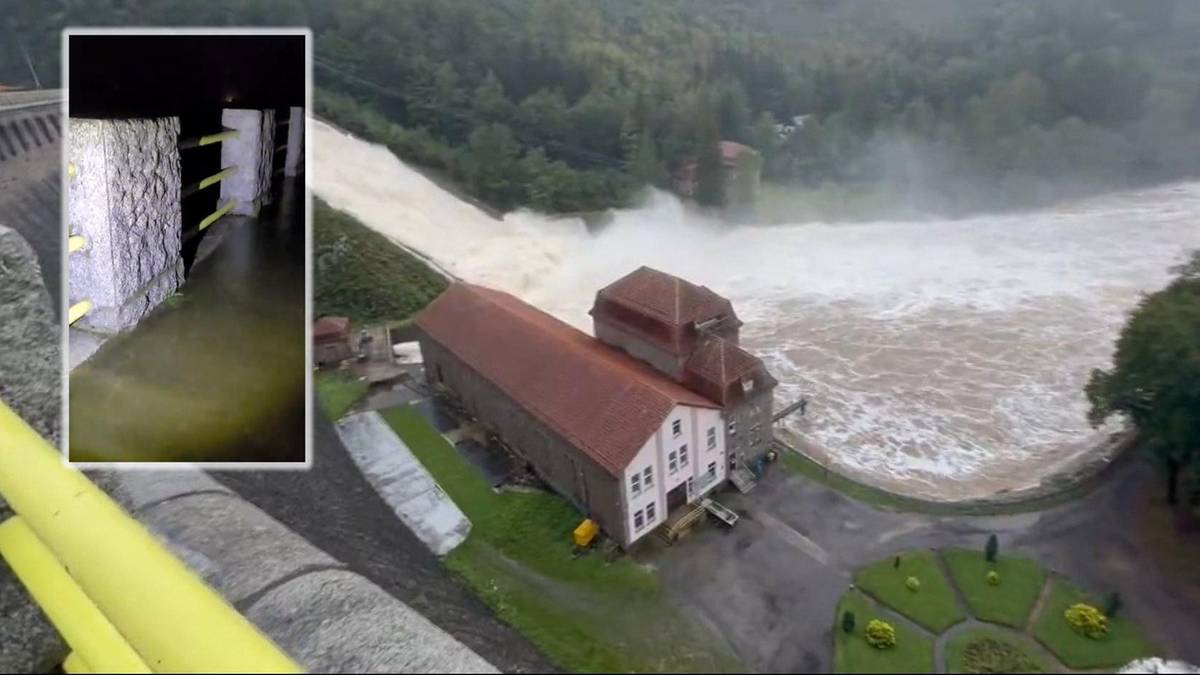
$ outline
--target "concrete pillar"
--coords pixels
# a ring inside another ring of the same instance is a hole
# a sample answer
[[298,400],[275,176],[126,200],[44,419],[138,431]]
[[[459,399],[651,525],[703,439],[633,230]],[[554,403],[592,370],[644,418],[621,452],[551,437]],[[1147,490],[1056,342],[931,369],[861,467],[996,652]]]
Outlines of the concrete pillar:
[[284,172],[286,176],[291,177],[303,172],[304,167],[303,163],[304,121],[305,123],[304,111],[303,107],[290,107],[287,143]]
[[68,220],[70,233],[84,236],[85,246],[69,255],[69,304],[90,300],[93,308],[75,326],[111,334],[131,327],[179,287],[184,277],[181,250],[180,158],[178,149],[179,119],[175,117],[151,119],[71,119],[68,159],[74,166],[74,176],[69,178]]
[[236,202],[232,214],[256,216],[260,205],[269,204],[271,196],[272,162],[275,149],[274,140],[275,110],[225,109],[222,114],[222,123],[225,128],[238,130],[238,138],[222,141],[222,167],[238,166],[240,170],[236,174],[221,181],[220,203],[224,204],[231,199]]

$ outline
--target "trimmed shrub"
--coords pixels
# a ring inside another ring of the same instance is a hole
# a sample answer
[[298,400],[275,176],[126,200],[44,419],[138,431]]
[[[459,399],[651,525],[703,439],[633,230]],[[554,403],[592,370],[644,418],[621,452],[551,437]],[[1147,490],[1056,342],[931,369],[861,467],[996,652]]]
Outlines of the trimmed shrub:
[[877,649],[890,649],[896,645],[896,633],[894,627],[890,624],[884,621],[877,619],[873,619],[867,625],[865,633],[865,639],[871,646]]
[[985,547],[985,559],[990,563],[994,563],[997,557],[999,548],[998,544],[998,540],[995,534],[990,534]]
[[1108,633],[1107,618],[1098,608],[1082,603],[1078,603],[1069,607],[1065,612],[1065,618],[1074,630],[1078,633],[1092,639],[1100,639]]
[[842,617],[842,629],[847,634],[851,634],[855,628],[856,622],[856,618],[854,613],[850,611],[845,611]]
[[1000,583],[1000,577],[998,573],[994,570],[987,572],[985,579],[987,583],[992,586],[998,586]]
[[909,576],[905,581],[905,585],[910,591],[917,592],[920,588],[920,580],[913,576]]

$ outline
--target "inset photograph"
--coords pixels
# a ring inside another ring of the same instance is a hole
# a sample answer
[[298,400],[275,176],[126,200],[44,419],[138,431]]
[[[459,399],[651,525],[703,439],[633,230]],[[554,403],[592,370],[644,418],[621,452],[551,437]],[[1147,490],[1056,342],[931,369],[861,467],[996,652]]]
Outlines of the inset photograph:
[[308,205],[304,181],[305,125],[309,75],[309,31],[302,29],[198,32],[66,30],[64,79],[68,92],[65,162],[65,319],[69,327],[66,355],[68,411],[66,451],[71,462],[173,462],[303,464],[306,460]]

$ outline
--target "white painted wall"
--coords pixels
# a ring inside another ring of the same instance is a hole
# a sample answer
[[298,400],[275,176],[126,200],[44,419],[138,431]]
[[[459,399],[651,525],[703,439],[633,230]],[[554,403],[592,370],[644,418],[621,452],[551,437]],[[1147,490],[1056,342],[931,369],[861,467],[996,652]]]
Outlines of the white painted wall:
[[[666,418],[662,426],[650,437],[624,472],[622,487],[626,505],[625,524],[628,541],[632,543],[653,530],[666,519],[667,493],[691,478],[694,486],[688,495],[688,503],[694,502],[721,483],[725,475],[725,447],[722,416],[719,410],[680,405],[675,407]],[[706,434],[709,427],[715,431],[716,443],[714,448],[707,448]],[[643,515],[643,528],[638,530],[635,524],[635,514],[640,511]],[[654,519],[651,523],[645,518],[649,504],[654,504]],[[715,463],[715,478],[706,477],[708,463]],[[670,454],[675,452],[676,464],[675,472],[670,470]],[[681,447],[687,445],[687,465],[682,463]],[[648,489],[645,478],[647,468],[651,471],[652,484]],[[639,490],[635,493],[633,487],[633,475],[638,475]],[[680,421],[680,434],[674,435],[674,421]]]

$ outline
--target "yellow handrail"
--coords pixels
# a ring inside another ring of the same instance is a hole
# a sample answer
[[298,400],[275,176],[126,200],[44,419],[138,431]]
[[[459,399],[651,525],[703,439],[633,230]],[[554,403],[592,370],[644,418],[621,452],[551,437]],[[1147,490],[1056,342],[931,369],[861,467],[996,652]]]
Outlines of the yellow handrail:
[[215,211],[201,220],[198,226],[198,231],[202,231],[231,210],[235,206],[236,202],[235,200],[230,200]]
[[61,456],[13,412],[0,402],[0,494],[135,650],[144,662],[156,672],[300,672],[295,663],[116,504],[77,470],[64,465]]
[[69,252],[74,252],[80,250],[85,246],[86,242],[85,238],[80,235],[71,235],[68,239],[68,246]]
[[99,609],[91,601],[52,554],[20,517],[13,517],[0,524],[0,553],[66,642],[84,663],[87,671],[145,673],[152,672]]
[[75,323],[90,311],[92,307],[92,302],[89,300],[83,300],[69,307],[68,313],[69,325]]

